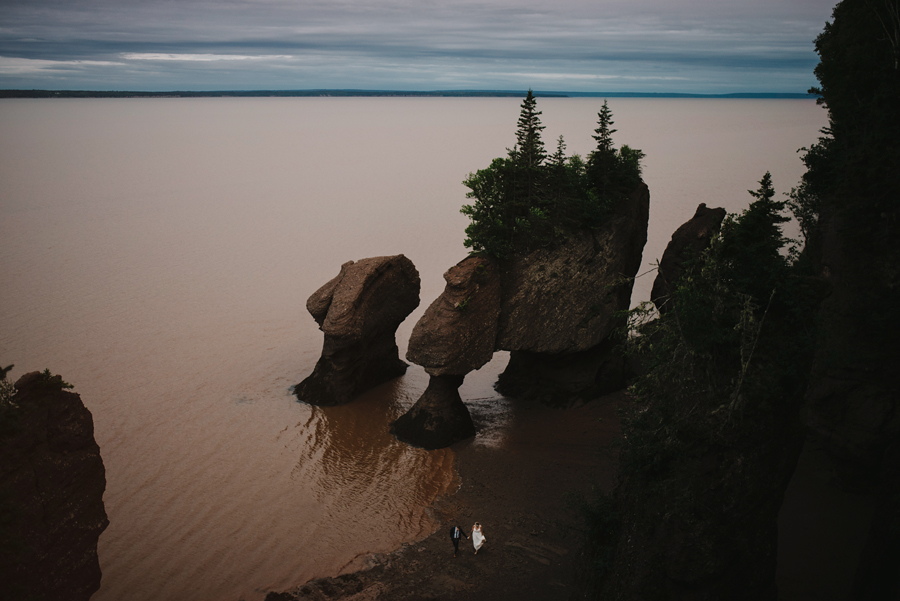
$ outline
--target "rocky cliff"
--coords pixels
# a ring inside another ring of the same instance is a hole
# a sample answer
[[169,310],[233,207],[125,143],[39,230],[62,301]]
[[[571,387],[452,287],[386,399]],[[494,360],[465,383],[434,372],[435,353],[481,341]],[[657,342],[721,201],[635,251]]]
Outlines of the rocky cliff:
[[[849,491],[873,493],[877,499],[876,510],[854,581],[854,599],[889,600],[900,595],[900,428],[900,389],[896,377],[900,367],[896,305],[900,288],[896,268],[900,259],[896,246],[870,242],[878,239],[860,228],[862,221],[844,211],[827,206],[819,223],[815,260],[832,292],[822,307],[822,332],[809,387],[804,415],[810,433],[829,451],[835,472]],[[883,213],[879,219],[892,224],[900,223],[900,212],[895,208],[892,213]],[[869,243],[861,244],[860,237],[868,237]]]
[[810,431],[831,453],[833,467],[849,490],[870,492],[879,500],[853,586],[853,599],[892,600],[900,598],[900,410],[900,388],[896,375],[900,369],[900,269],[900,119],[900,43],[900,13],[897,2],[872,3],[865,0],[843,0],[834,7],[833,20],[815,41],[821,60],[815,71],[829,118],[829,127],[805,157],[808,170],[804,177],[800,206],[817,219],[808,219],[808,256],[832,291],[822,306],[820,336],[808,394],[805,418]]
[[[744,213],[730,222],[721,240],[676,288],[677,276],[662,275],[669,291],[656,297],[657,302],[670,301],[670,309],[650,314],[629,343],[640,351],[647,368],[632,388],[633,400],[624,417],[620,480],[613,497],[619,528],[603,543],[616,551],[599,597],[612,600],[776,600],[777,521],[784,495],[802,449],[805,433],[800,415],[813,352],[814,311],[821,297],[814,279],[779,252],[784,238],[769,226],[780,218],[769,203],[770,194],[762,192]],[[709,244],[710,232],[724,217],[701,206],[695,217],[679,228],[666,250],[667,267],[679,266]],[[761,301],[739,277],[771,256],[776,258],[766,271],[776,282]],[[747,239],[754,235],[753,253],[744,255],[733,253],[735,242]],[[760,183],[767,191],[768,173]]]
[[63,381],[57,376],[33,372],[23,376],[15,383],[16,393],[2,410],[2,431],[0,435],[0,505],[3,509],[3,559],[0,563],[0,587],[7,599],[32,599],[38,601],[86,601],[99,589],[101,576],[97,553],[98,538],[108,524],[102,498],[106,484],[104,467],[98,446],[94,439],[92,417],[77,394],[63,390]]

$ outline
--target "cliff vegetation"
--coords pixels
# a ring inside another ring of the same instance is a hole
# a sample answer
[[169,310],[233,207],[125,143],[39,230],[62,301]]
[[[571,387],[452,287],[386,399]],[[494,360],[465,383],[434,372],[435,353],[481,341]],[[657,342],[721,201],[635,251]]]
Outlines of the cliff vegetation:
[[[900,554],[900,487],[900,421],[897,404],[898,332],[897,207],[900,196],[900,69],[900,12],[896,1],[843,0],[834,8],[834,20],[815,41],[821,61],[815,72],[822,88],[811,90],[828,109],[829,124],[816,144],[801,150],[808,171],[784,201],[777,199],[769,173],[764,174],[747,210],[727,217],[705,251],[685,261],[679,280],[670,284],[664,313],[648,303],[629,314],[628,345],[645,370],[631,389],[633,400],[624,415],[619,482],[613,501],[596,503],[593,520],[617,520],[615,533],[593,543],[595,553],[615,559],[598,563],[586,579],[587,596],[608,599],[777,599],[775,577],[778,510],[806,436],[813,433],[826,441],[831,452],[848,457],[881,499],[853,586],[853,599],[895,599],[900,590],[896,567]],[[799,223],[805,245],[788,241],[780,230],[788,208]]]
[[488,167],[470,174],[463,182],[469,189],[467,197],[475,202],[463,206],[461,212],[472,220],[466,231],[465,246],[475,252],[483,252],[498,259],[552,245],[574,230],[599,227],[617,204],[625,200],[641,182],[641,151],[624,145],[617,150],[613,144],[612,113],[605,100],[598,116],[598,125],[593,137],[597,145],[584,161],[579,155],[566,156],[564,138],[559,136],[555,153],[549,155],[540,136],[543,129],[533,93],[530,89],[522,103],[516,134],[516,143],[506,156],[495,158]]

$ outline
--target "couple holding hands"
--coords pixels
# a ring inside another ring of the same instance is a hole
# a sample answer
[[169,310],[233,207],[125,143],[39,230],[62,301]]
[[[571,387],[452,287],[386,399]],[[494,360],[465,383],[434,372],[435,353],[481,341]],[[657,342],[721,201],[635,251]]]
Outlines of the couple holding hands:
[[[480,523],[476,522],[475,523],[472,529],[471,537],[475,550],[475,555],[484,543],[486,539],[484,536]],[[454,548],[454,557],[457,557],[459,541],[462,537],[469,538],[469,536],[465,535],[458,526],[454,526],[451,530],[451,538]]]

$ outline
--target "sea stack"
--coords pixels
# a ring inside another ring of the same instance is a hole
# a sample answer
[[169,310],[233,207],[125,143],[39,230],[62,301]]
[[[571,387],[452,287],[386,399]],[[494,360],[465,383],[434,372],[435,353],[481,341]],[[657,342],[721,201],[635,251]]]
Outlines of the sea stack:
[[511,351],[509,365],[499,379],[496,388],[505,395],[563,404],[583,396],[595,396],[624,386],[627,369],[623,359],[611,353],[610,334],[623,323],[620,312],[629,308],[634,278],[640,266],[647,235],[650,196],[647,184],[641,183],[614,211],[599,228],[572,232],[564,243],[511,257],[502,268],[502,302],[496,348]]
[[408,365],[400,359],[395,337],[398,326],[419,304],[420,281],[418,272],[412,262],[402,254],[369,258],[343,264],[338,275],[309,297],[306,307],[325,335],[322,353],[312,374],[294,388],[299,400],[314,405],[329,406],[347,403],[366,390],[404,374]]
[[457,392],[466,374],[489,362],[494,351],[500,306],[500,282],[498,269],[494,261],[483,256],[471,256],[452,267],[443,276],[447,283],[444,291],[428,308],[416,325],[409,341],[407,359],[424,367],[430,378],[428,387],[416,404],[392,425],[391,431],[399,440],[428,449],[442,448],[476,434],[472,418]]
[[699,258],[704,250],[709,246],[713,236],[718,232],[727,211],[723,208],[708,208],[705,203],[700,203],[697,208],[693,217],[678,228],[673,234],[659,263],[658,272],[651,291],[651,298],[659,311],[664,312],[670,310],[669,298],[684,270],[684,262]]

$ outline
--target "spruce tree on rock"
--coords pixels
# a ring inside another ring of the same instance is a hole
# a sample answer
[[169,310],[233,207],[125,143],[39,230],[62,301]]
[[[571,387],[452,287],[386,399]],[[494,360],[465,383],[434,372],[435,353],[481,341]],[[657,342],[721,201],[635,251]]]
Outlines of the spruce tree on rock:
[[540,204],[539,197],[542,193],[544,174],[543,164],[547,156],[540,132],[544,129],[539,117],[542,113],[536,109],[536,100],[532,92],[529,88],[526,98],[522,102],[516,135],[517,141],[516,146],[510,154],[515,168],[516,194],[515,203],[517,207],[515,213],[517,217],[524,217],[531,207],[535,207]]
[[540,132],[545,128],[540,121],[541,111],[536,110],[536,100],[531,89],[529,89],[526,97],[522,102],[516,135],[517,141],[515,153],[516,162],[522,167],[533,169],[540,167],[547,156]]
[[611,109],[609,109],[606,99],[598,115],[598,126],[593,137],[598,144],[588,157],[588,173],[599,198],[605,198],[614,192],[616,176],[618,171],[619,158],[613,144],[612,135],[618,130],[612,129],[613,122]]
[[598,115],[598,128],[594,130],[596,134],[592,136],[597,143],[597,147],[596,152],[607,153],[614,153],[612,136],[617,130],[610,128],[614,123],[612,119],[612,113],[605,99]]

